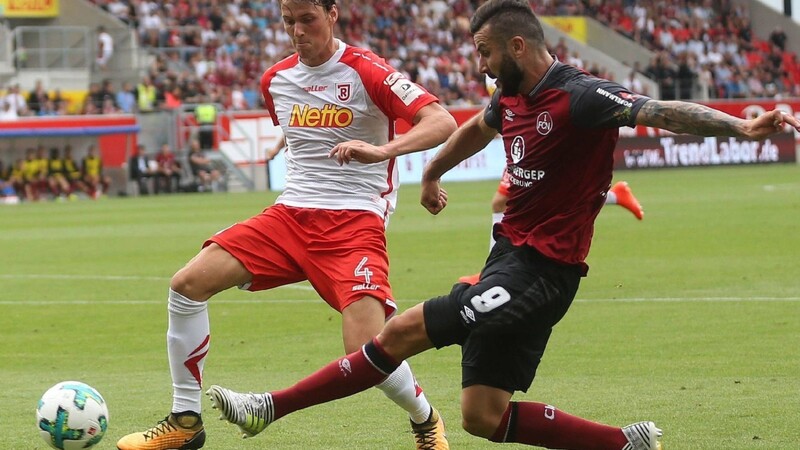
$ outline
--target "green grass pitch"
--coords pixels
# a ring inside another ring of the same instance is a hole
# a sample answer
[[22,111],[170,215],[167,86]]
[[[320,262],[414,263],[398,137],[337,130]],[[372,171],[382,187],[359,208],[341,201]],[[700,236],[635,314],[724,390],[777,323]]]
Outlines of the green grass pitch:
[[[574,306],[555,330],[532,390],[514,398],[542,401],[572,413],[617,426],[648,418],[663,428],[666,450],[792,450],[800,445],[800,197],[800,165],[754,167],[618,172],[615,178],[627,180],[646,209],[645,221],[639,222],[621,207],[606,207],[597,220],[588,278],[583,281]],[[34,409],[39,396],[55,382],[72,379],[88,382],[104,395],[110,408],[110,427],[98,449],[112,449],[120,436],[149,427],[168,413],[171,403],[171,385],[165,347],[167,289],[170,276],[195,254],[206,236],[254,214],[273,202],[274,193],[183,195],[0,206],[0,450],[46,449],[36,430]],[[341,354],[340,319],[305,283],[258,294],[229,290],[211,300],[212,349],[206,362],[205,383],[255,391],[282,388]],[[403,310],[431,296],[446,293],[458,276],[479,270],[486,255],[491,198],[497,182],[447,183],[451,204],[436,218],[419,206],[417,185],[402,186],[399,207],[388,229],[394,292]],[[204,398],[209,449],[413,449],[407,417],[374,389],[354,397],[302,411],[278,421],[256,438],[241,441],[235,427],[219,421]],[[460,430],[460,349],[450,348],[421,354],[410,361],[431,402],[444,414],[453,449],[481,449],[498,447]]]

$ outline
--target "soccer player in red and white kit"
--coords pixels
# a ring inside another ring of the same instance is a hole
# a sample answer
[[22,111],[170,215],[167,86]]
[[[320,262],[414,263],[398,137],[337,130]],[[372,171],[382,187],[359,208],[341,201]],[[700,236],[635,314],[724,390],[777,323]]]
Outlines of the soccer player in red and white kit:
[[[405,359],[426,350],[455,344],[462,345],[462,424],[469,433],[499,443],[513,442],[555,449],[590,450],[659,450],[661,432],[650,420],[623,427],[604,425],[565,413],[548,404],[529,401],[511,401],[514,392],[529,389],[553,328],[567,311],[588,268],[585,261],[591,241],[594,223],[612,179],[613,153],[620,126],[646,125],[680,133],[760,139],[781,131],[788,124],[800,131],[799,120],[775,110],[746,121],[701,105],[686,102],[660,101],[636,95],[618,84],[595,77],[556,60],[546,49],[542,28],[527,0],[490,0],[477,8],[470,25],[483,72],[497,76],[499,87],[485,111],[462,125],[428,164],[423,173],[421,203],[435,215],[447,205],[447,194],[439,185],[440,176],[483,148],[499,131],[502,135],[511,185],[505,216],[496,229],[498,238],[477,285],[457,283],[448,295],[433,298],[391,319],[377,337],[357,351],[331,363],[288,389],[258,394],[241,394],[216,385],[209,389],[230,423],[255,417],[271,422],[300,409],[359,392],[379,382]],[[351,368],[346,375],[340,371],[341,364]]]
[[[342,331],[345,351],[350,354],[377,335],[396,310],[389,282],[385,229],[396,202],[398,184],[395,157],[442,144],[456,129],[456,123],[435,97],[399,73],[371,51],[348,45],[332,36],[339,12],[334,0],[280,0],[283,24],[297,52],[265,71],[261,84],[265,102],[274,123],[281,126],[286,144],[287,186],[274,205],[248,220],[231,226],[208,239],[199,253],[172,277],[168,300],[168,353],[174,390],[171,414],[150,429],[123,437],[117,445],[120,450],[198,449],[204,445],[205,433],[200,415],[203,364],[209,349],[208,298],[235,285],[254,292],[308,279],[326,303],[342,314]],[[409,413],[417,449],[449,449],[442,420],[426,399],[407,364],[401,364],[376,384],[387,396]],[[254,436],[265,428],[269,421],[255,417],[239,424],[244,436]],[[413,124],[409,132],[394,138],[394,121],[401,119]],[[245,410],[257,409],[257,405],[244,405]]]

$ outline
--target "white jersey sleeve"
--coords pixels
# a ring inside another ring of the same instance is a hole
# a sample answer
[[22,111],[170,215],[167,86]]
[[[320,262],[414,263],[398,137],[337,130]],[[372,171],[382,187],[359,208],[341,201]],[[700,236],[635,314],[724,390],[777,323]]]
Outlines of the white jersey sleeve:
[[402,118],[410,123],[418,111],[425,105],[436,102],[437,98],[406,78],[370,51],[349,46],[337,40],[338,49],[330,60],[315,68],[304,65],[295,54],[267,70],[261,80],[262,93],[274,123],[281,126],[287,145],[286,158],[287,170],[285,191],[275,201],[289,206],[341,210],[346,209],[372,211],[386,220],[395,209],[398,184],[396,163],[394,159],[373,164],[363,164],[355,161],[339,166],[336,160],[328,157],[330,150],[341,141],[358,140],[381,146],[393,138],[395,121]]

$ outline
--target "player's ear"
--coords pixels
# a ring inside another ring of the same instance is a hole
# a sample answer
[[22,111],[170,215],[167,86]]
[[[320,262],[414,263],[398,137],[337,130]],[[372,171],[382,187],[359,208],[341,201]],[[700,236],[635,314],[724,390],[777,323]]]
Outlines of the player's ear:
[[331,24],[332,26],[338,19],[338,14],[339,14],[338,10],[338,6],[334,4],[332,6],[328,16]]
[[511,54],[518,58],[522,56],[526,50],[527,44],[526,40],[521,36],[513,36],[510,40],[508,45],[508,49]]

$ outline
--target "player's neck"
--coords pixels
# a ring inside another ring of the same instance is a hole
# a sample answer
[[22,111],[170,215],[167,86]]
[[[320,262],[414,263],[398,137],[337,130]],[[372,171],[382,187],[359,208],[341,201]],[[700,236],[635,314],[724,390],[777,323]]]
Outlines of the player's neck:
[[519,92],[523,94],[530,93],[540,82],[546,75],[555,60],[553,56],[548,53],[546,49],[534,56],[529,64],[524,65],[525,69],[525,77],[521,83]]
[[336,38],[332,37],[330,41],[326,44],[320,52],[312,56],[306,57],[301,56],[300,61],[307,66],[312,67],[316,67],[321,65],[330,60],[331,57],[335,54],[339,47],[339,42]]

